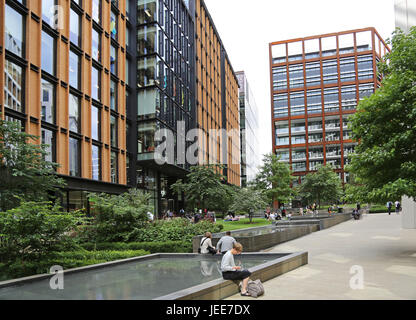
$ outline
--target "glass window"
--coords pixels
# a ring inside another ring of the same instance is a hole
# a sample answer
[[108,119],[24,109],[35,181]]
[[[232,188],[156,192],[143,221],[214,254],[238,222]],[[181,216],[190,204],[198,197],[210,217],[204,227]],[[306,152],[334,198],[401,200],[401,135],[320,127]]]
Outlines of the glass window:
[[101,139],[100,130],[101,126],[100,125],[100,117],[101,119],[100,109],[94,106],[92,106],[91,109],[91,138],[98,141]]
[[117,75],[117,50],[112,44],[110,47],[110,70],[113,74]]
[[145,123],[139,123],[138,126],[138,153],[149,153],[154,152],[155,148],[155,142],[154,137],[156,129],[156,123],[154,122],[149,122]]
[[81,175],[81,154],[80,141],[77,139],[70,137],[69,140],[69,172],[70,176],[75,176],[80,177]]
[[343,110],[348,110],[355,109],[357,104],[356,91],[356,86],[354,85],[352,86],[344,86],[341,88],[341,92],[342,106]]
[[291,143],[294,144],[302,144],[306,142],[305,137],[305,135],[299,135],[297,136],[292,136],[291,139]]
[[158,46],[157,29],[155,25],[151,25],[153,26],[145,26],[141,27],[138,31],[137,40],[137,46],[138,54],[140,55],[144,55],[153,53],[158,52]]
[[92,0],[92,16],[93,20],[99,24],[101,23],[101,0]]
[[92,75],[91,82],[91,94],[92,98],[98,101],[101,101],[101,89],[100,91],[101,85],[101,71],[98,69],[94,67],[92,67],[92,72],[91,77]]
[[304,149],[293,149],[292,152],[292,161],[306,160],[306,149],[302,148]]
[[93,145],[92,146],[92,179],[95,180],[100,180],[101,178],[101,150],[99,146]]
[[275,118],[282,117],[287,117],[288,115],[288,95],[286,94],[276,94],[278,95],[274,95],[274,116]]
[[317,86],[321,84],[321,72],[320,63],[318,62],[315,62],[311,63],[306,63],[305,67],[306,71],[306,86],[309,87],[313,86]]
[[6,4],[5,5],[5,11],[4,15],[5,19],[4,31],[5,41],[5,48],[12,52],[20,57],[24,57],[24,23],[23,16],[13,9]]
[[334,88],[330,88],[324,89],[324,111],[327,112],[334,112],[339,111],[339,91],[338,87]]
[[371,96],[374,92],[374,84],[370,83],[366,84],[360,84],[359,87],[359,98],[360,100],[364,98],[365,97]]
[[101,33],[94,29],[92,29],[92,58],[96,60],[97,61],[101,61],[101,53],[100,55],[101,49]]
[[373,57],[370,55],[367,55],[363,56],[359,56],[357,60],[358,68],[358,76],[359,80],[362,80],[371,79],[374,77],[373,66]]
[[116,152],[112,151],[111,154],[111,182],[114,183],[118,183],[118,155]]
[[54,18],[55,10],[56,0],[42,0],[42,17],[43,21],[47,23],[51,26],[55,25],[54,24]]
[[24,112],[23,101],[24,88],[23,85],[23,68],[13,63],[6,59],[5,61],[4,76],[4,106],[9,108],[20,112]]
[[308,90],[307,93],[307,110],[308,114],[322,113],[322,94],[320,89],[316,89],[318,90]]
[[138,70],[137,75],[138,79],[137,79],[139,88],[140,87],[150,86],[154,85],[158,75],[157,72],[157,64],[156,57],[145,57],[147,58],[143,58],[139,59],[138,64]]
[[55,135],[53,131],[48,130],[44,128],[41,128],[41,143],[45,145],[47,145],[46,150],[48,153],[44,158],[45,161],[54,162],[55,144]]
[[77,89],[80,89],[80,73],[79,75],[80,69],[80,59],[78,55],[72,51],[70,51],[69,56],[69,85]]
[[309,151],[309,159],[319,159],[324,157],[323,151],[323,147],[319,147],[311,148],[310,146]]
[[115,81],[111,80],[110,85],[110,106],[111,110],[117,110],[117,95],[118,91],[117,88],[117,84]]
[[113,147],[117,147],[118,141],[117,143],[118,134],[118,130],[117,119],[115,116],[111,115],[110,120],[110,138],[111,146]]
[[304,86],[304,80],[303,65],[301,64],[299,65],[293,65],[289,66],[289,74],[290,88],[299,88]]
[[80,46],[80,33],[81,35],[80,28],[80,17],[71,7],[70,14],[70,41],[75,44],[75,45]]
[[116,40],[117,40],[117,31],[118,27],[117,16],[112,10],[111,12],[111,16],[110,29],[111,37]]
[[41,83],[41,111],[42,121],[43,121],[54,124],[55,122],[55,88],[54,84],[53,84],[48,81],[42,78]]
[[71,94],[69,94],[69,130],[75,132],[79,133],[81,128],[80,117],[80,99],[77,97]]
[[137,16],[138,24],[143,24],[158,20],[157,19],[157,5],[156,0],[138,0],[138,7]]
[[327,61],[323,61],[323,76],[324,84],[338,83],[338,74],[337,61],[335,60],[325,60]]
[[52,75],[55,75],[55,65],[56,67],[55,54],[56,51],[55,46],[55,39],[47,33],[46,32],[42,30],[41,45],[41,66],[42,70],[47,72]]
[[297,92],[293,93],[290,94],[290,110],[291,116],[300,115],[304,114],[305,112],[305,100],[304,93],[302,90],[301,92]]
[[273,68],[273,89],[276,90],[283,90],[287,89],[287,73],[286,66],[282,66],[284,67],[279,67]]

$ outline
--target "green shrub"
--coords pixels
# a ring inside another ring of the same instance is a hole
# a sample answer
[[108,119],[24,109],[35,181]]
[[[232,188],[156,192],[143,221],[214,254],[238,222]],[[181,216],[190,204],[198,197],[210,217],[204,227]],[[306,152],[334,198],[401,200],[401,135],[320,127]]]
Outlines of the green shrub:
[[77,229],[77,223],[82,221],[82,215],[78,213],[71,213],[63,212],[61,207],[54,205],[50,202],[23,202],[16,208],[0,213],[0,259],[3,261],[12,261],[17,259],[30,261],[35,259],[39,259],[53,251],[64,249],[73,248],[74,242],[70,235],[73,231]]
[[130,189],[129,192],[120,195],[100,194],[90,194],[89,199],[92,204],[93,210],[95,217],[92,221],[92,225],[84,229],[84,231],[80,236],[89,241],[108,242],[127,241],[131,241],[131,235],[146,227],[149,222],[147,215],[148,211],[153,211],[153,207],[149,205],[150,195],[136,189]]
[[46,258],[30,261],[23,261],[19,259],[9,263],[0,263],[0,281],[16,278],[34,275],[36,274],[49,273],[50,267],[56,265],[60,265],[65,269],[69,269],[118,260],[131,258],[146,255],[148,255],[150,252],[143,250],[123,250],[123,251],[107,250],[93,251],[81,250],[76,251],[58,252],[53,252]]
[[167,241],[165,242],[137,242],[125,243],[121,242],[105,243],[88,243],[82,244],[82,247],[87,250],[145,250],[151,253],[192,253],[192,243],[184,241]]
[[132,235],[133,241],[142,242],[151,242],[174,241],[182,241],[191,242],[194,236],[203,234],[208,231],[214,233],[222,232],[223,226],[220,224],[215,224],[209,221],[202,221],[196,224],[193,223],[186,219],[178,218],[170,221],[164,220],[155,222],[144,229],[140,230]]

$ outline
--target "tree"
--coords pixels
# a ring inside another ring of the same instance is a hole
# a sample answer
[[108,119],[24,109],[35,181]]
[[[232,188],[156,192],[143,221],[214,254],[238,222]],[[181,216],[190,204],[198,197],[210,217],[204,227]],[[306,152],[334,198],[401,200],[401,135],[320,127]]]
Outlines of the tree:
[[296,191],[290,186],[294,177],[291,174],[289,164],[278,161],[281,160],[274,154],[270,153],[265,155],[263,161],[263,165],[259,168],[259,172],[251,185],[257,190],[261,191],[267,201],[272,204],[276,201],[285,203],[288,202],[295,197]]
[[56,193],[60,187],[64,186],[64,180],[56,175],[55,171],[59,164],[46,161],[45,157],[48,153],[46,145],[39,145],[35,143],[38,137],[22,132],[19,124],[14,122],[0,120],[0,210],[5,211],[19,205],[20,200],[31,201],[39,201],[48,200],[52,194]]
[[185,180],[180,179],[170,187],[177,194],[184,192],[187,205],[192,208],[198,207],[203,208],[218,208],[218,204],[224,196],[227,196],[227,192],[226,188],[222,182],[224,178],[218,171],[222,166],[210,165],[206,165],[202,166],[195,166],[191,167],[190,171],[187,175]]
[[351,118],[351,127],[354,139],[360,142],[347,169],[355,176],[356,185],[347,189],[350,197],[354,197],[351,193],[363,194],[368,202],[385,202],[386,200],[397,199],[404,195],[416,198],[416,43],[416,26],[407,35],[398,29],[393,34],[392,40],[387,42],[392,45],[392,49],[378,66],[380,72],[383,77],[382,86],[372,95],[361,101],[357,107],[357,111]]
[[332,166],[320,166],[316,172],[310,173],[306,175],[304,180],[298,188],[299,195],[310,203],[313,202],[317,202],[320,207],[322,202],[330,202],[339,201],[343,194],[342,189],[341,181],[338,176],[333,170]]
[[257,210],[263,208],[267,206],[267,202],[265,201],[263,196],[261,192],[252,188],[244,188],[235,194],[230,210],[235,211],[233,212],[240,211],[245,212],[249,214],[250,223],[252,223],[253,213]]

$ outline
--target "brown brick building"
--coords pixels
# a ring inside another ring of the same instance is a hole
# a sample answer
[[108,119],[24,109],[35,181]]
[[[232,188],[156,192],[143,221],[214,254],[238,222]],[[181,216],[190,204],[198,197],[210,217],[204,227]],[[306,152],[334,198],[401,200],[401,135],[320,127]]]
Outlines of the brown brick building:
[[381,78],[377,74],[377,63],[389,49],[383,40],[374,28],[366,28],[270,43],[270,65],[272,134],[273,151],[280,156],[281,160],[290,164],[295,175],[299,177],[295,184],[299,183],[308,172],[316,170],[318,165],[332,164],[342,180],[348,183],[348,173],[344,173],[344,167],[348,162],[348,154],[354,151],[356,142],[352,140],[348,122],[349,116],[355,112],[359,100],[372,94],[380,85]]

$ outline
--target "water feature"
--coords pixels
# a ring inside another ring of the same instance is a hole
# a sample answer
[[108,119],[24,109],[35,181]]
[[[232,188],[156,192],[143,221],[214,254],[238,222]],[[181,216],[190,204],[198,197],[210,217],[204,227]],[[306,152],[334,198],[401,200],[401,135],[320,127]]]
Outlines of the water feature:
[[[214,256],[194,255],[161,255],[151,258],[137,259],[137,260],[99,268],[93,268],[77,272],[72,272],[64,275],[64,290],[51,290],[49,283],[49,277],[29,282],[25,282],[0,288],[0,299],[15,299],[24,300],[28,299],[47,300],[87,300],[128,299],[149,300],[222,278],[220,270],[221,255]],[[278,259],[288,254],[274,254],[270,255],[260,254],[243,255],[234,257],[236,264],[248,269]]]

